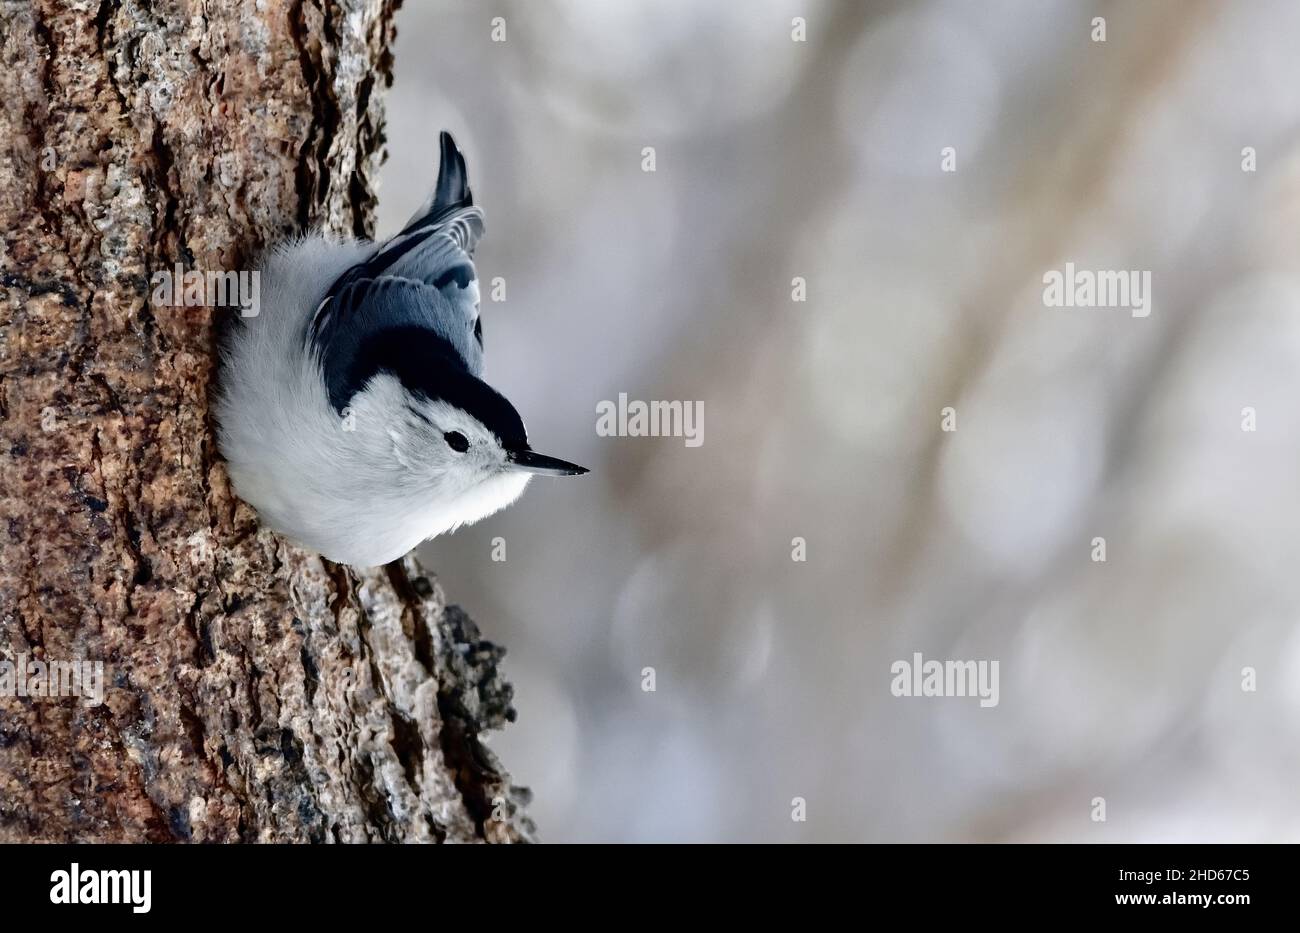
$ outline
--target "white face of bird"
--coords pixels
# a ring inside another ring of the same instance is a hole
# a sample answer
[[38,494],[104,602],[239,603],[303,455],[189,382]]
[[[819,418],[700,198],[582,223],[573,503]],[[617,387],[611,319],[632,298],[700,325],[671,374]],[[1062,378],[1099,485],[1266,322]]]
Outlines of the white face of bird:
[[[499,436],[470,413],[440,400],[430,400],[414,396],[409,399],[411,411],[435,433],[441,430],[443,443],[452,456],[442,461],[452,470],[463,464],[473,472],[488,476],[500,473],[519,473],[531,475],[569,476],[586,474],[587,469],[567,461],[537,453],[526,444],[504,445]],[[438,456],[446,453],[435,438],[433,445]]]
[[372,450],[381,458],[388,458],[400,475],[396,485],[409,492],[414,487],[439,496],[458,496],[488,481],[520,492],[530,475],[580,475],[588,470],[572,463],[536,453],[520,442],[507,448],[495,432],[469,412],[440,399],[432,399],[408,391],[399,381],[385,373],[373,378],[354,399],[353,406],[361,447]]
[[405,392],[405,402],[402,414],[402,428],[411,440],[401,447],[417,452],[418,460],[413,466],[419,473],[441,477],[453,491],[464,490],[510,469],[509,455],[496,435],[472,415],[441,400],[432,400]]

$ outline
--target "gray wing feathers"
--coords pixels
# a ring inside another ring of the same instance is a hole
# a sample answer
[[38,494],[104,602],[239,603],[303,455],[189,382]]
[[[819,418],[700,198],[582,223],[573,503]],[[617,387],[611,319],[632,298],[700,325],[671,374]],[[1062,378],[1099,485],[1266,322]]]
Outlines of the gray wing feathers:
[[395,327],[418,326],[431,329],[450,344],[472,375],[481,375],[483,367],[482,345],[476,335],[477,303],[477,283],[471,279],[469,287],[461,288],[454,280],[439,288],[428,282],[396,275],[385,275],[375,279],[359,280],[346,287],[337,298],[340,319],[345,321],[354,341],[359,344],[366,334]]
[[342,391],[348,388],[346,372],[360,351],[365,337],[390,328],[416,326],[431,328],[451,345],[473,375],[482,374],[482,349],[478,286],[472,256],[484,229],[482,211],[472,203],[465,160],[449,134],[442,133],[440,169],[435,191],[402,231],[344,273],[331,286],[312,319],[307,335],[326,368],[326,382]]

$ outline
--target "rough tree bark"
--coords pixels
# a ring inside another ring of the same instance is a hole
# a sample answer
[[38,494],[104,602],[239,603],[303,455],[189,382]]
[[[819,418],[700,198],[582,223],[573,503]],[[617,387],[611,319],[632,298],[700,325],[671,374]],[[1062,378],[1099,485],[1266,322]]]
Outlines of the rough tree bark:
[[477,735],[512,718],[510,687],[498,675],[500,653],[410,560],[361,575],[302,552],[260,527],[250,509],[233,496],[215,449],[208,413],[216,337],[224,311],[152,306],[149,279],[177,261],[199,270],[247,269],[264,244],[313,224],[361,235],[370,231],[374,198],[370,184],[383,148],[381,94],[391,80],[392,0],[180,0],[176,3],[0,0],[0,657],[103,660],[107,695],[98,708],[73,698],[0,697],[0,841],[520,841],[531,836],[524,789],[514,788]]

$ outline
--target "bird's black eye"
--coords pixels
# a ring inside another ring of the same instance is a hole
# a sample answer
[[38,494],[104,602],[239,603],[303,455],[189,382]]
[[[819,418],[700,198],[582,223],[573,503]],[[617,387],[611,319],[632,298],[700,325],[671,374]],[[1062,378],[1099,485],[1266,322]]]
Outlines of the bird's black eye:
[[455,431],[445,433],[444,438],[450,447],[455,451],[459,453],[463,453],[468,450],[469,443],[464,435]]

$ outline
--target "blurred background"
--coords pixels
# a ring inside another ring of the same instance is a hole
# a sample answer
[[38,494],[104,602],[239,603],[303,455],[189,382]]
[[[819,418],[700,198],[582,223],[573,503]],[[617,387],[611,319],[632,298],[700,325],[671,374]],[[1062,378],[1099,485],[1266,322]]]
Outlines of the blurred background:
[[[490,741],[517,779],[536,791],[532,812],[544,841],[1300,841],[1299,541],[1300,237],[1300,7],[1292,3],[863,2],[802,0],[501,0],[491,5],[420,0],[400,11],[378,232],[395,233],[433,183],[439,129],[455,132],[489,231],[478,250],[489,380],[519,405],[536,448],[592,467],[583,480],[538,479],[512,509],[425,546],[421,555],[491,640],[506,644],[520,721]],[[1044,307],[1042,274],[1069,261],[1081,269],[1150,270],[1153,313]],[[892,697],[890,665],[919,651],[928,659],[998,659],[1001,700]],[[704,401],[704,439],[596,436],[596,405],[623,392],[633,399]],[[957,431],[940,431],[941,409],[955,408]],[[1256,669],[1258,691],[1243,691],[1243,667]],[[793,278],[806,279],[806,302],[792,301]],[[1106,798],[1106,822],[1094,822],[1093,797]],[[793,538],[806,539],[806,562],[792,560]],[[1257,431],[1242,431],[1245,407],[1256,409]],[[505,301],[490,300],[493,278],[505,279]],[[1257,171],[1243,171],[1243,148],[1256,150]],[[955,172],[941,171],[944,147],[955,149]],[[1106,538],[1107,561],[1092,560],[1096,536]]]

